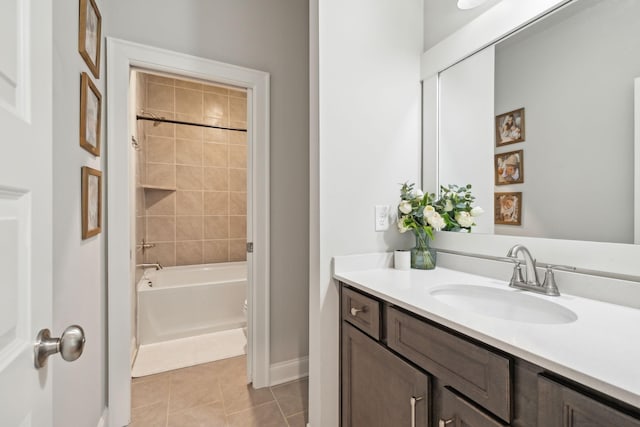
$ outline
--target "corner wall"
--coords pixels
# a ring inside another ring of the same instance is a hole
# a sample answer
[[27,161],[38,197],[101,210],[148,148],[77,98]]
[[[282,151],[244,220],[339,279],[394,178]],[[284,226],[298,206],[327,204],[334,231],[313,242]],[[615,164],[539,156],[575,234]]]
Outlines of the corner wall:
[[317,57],[311,56],[311,64],[318,63],[318,77],[311,82],[312,104],[311,128],[317,133],[311,135],[311,179],[312,207],[310,285],[310,426],[318,427],[339,425],[338,338],[338,296],[335,284],[331,277],[331,258],[338,255],[382,251],[411,246],[410,236],[401,236],[393,224],[387,232],[375,233],[374,228],[374,206],[381,203],[395,207],[399,197],[400,184],[405,181],[420,183],[421,140],[420,135],[421,92],[420,87],[420,61],[423,39],[422,24],[423,0],[410,0],[401,2],[356,0],[347,2],[320,1],[312,4],[311,22],[318,25],[318,38],[312,37],[312,53],[318,47]]

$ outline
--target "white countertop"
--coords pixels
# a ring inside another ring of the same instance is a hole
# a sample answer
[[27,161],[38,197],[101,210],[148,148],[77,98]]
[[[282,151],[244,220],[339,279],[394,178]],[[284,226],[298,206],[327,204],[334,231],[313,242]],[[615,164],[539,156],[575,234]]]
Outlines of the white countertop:
[[640,310],[570,295],[552,297],[526,292],[533,297],[545,299],[561,305],[573,311],[579,317],[574,322],[561,324],[540,324],[499,319],[459,309],[439,301],[428,292],[434,288],[448,284],[466,284],[508,289],[508,282],[439,267],[430,271],[413,270],[401,271],[388,267],[388,258],[384,255],[377,255],[377,262],[372,265],[362,261],[362,257],[356,262],[344,262],[336,256],[334,278],[426,318],[451,328],[490,345],[640,408]]

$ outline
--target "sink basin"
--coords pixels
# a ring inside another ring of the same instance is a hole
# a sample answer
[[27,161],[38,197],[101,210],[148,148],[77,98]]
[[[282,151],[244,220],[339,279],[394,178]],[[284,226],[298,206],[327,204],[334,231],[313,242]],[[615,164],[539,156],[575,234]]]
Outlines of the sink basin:
[[506,320],[542,324],[557,324],[570,323],[577,320],[577,315],[572,311],[556,303],[519,291],[482,286],[459,284],[452,284],[438,287],[430,290],[430,294],[439,301],[457,309]]

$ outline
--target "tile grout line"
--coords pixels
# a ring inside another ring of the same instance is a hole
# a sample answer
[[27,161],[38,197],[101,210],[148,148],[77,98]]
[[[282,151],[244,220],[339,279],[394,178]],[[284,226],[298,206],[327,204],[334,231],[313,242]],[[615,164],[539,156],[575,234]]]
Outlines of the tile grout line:
[[285,422],[286,426],[290,427],[289,424],[289,422],[282,409],[280,403],[275,394],[272,387],[269,387],[269,389],[272,395]]

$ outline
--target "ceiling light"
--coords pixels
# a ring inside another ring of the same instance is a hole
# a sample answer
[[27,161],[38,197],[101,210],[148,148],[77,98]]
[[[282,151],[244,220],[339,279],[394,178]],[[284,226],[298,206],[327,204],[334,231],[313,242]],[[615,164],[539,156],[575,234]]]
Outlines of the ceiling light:
[[476,7],[486,2],[486,0],[458,0],[457,5],[459,9],[464,9],[462,10],[471,9]]

